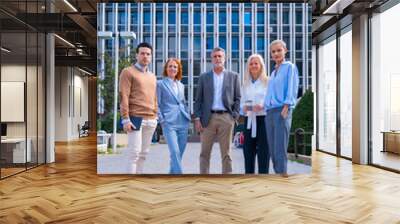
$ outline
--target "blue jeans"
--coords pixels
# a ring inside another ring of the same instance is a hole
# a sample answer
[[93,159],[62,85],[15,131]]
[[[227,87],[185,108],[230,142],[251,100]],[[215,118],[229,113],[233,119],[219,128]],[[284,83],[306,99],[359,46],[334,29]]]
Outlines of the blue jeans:
[[170,169],[169,173],[172,174],[182,174],[182,163],[181,163],[184,151],[186,146],[188,134],[188,125],[183,125],[177,126],[166,124],[162,124],[163,134],[167,142],[170,154]]
[[290,133],[292,117],[292,109],[289,109],[287,118],[284,118],[281,115],[282,107],[267,110],[265,122],[267,137],[268,146],[274,169],[275,173],[280,174],[287,174],[287,151]]

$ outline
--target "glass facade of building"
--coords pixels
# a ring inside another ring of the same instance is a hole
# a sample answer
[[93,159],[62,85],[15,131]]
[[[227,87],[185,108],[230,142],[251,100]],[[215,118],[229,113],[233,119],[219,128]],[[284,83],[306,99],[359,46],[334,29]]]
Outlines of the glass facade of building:
[[[219,46],[225,49],[227,58],[226,68],[237,72],[243,76],[247,59],[252,53],[259,53],[265,57],[269,75],[274,65],[270,59],[269,50],[269,43],[277,38],[285,41],[289,50],[286,58],[296,64],[299,70],[300,78],[300,95],[311,86],[311,8],[308,4],[292,3],[104,3],[98,5],[98,31],[130,31],[136,33],[136,39],[119,39],[120,57],[130,57],[137,44],[144,41],[153,45],[154,51],[151,69],[158,77],[162,77],[162,67],[167,58],[176,57],[181,59],[183,66],[183,82],[185,86],[185,91],[189,104],[190,111],[193,112],[193,106],[198,80],[200,74],[211,69],[211,60],[210,53],[214,47]],[[114,51],[114,39],[99,39],[98,50],[100,57],[106,53],[112,56]],[[99,59],[98,71],[104,71],[104,60]],[[113,24],[118,24],[118,30],[116,30]]]

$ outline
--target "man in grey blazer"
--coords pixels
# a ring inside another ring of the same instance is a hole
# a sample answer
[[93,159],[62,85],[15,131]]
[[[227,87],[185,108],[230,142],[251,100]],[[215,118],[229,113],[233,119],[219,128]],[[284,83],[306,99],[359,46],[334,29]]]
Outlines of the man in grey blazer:
[[210,165],[210,157],[214,140],[217,136],[220,145],[222,165],[222,173],[226,174],[232,172],[232,160],[230,154],[232,138],[232,134],[235,122],[239,118],[240,96],[241,98],[239,78],[238,74],[230,71],[225,70],[224,66],[225,60],[225,50],[216,46],[211,53],[213,67],[212,71],[201,74],[199,78],[196,99],[194,106],[195,126],[196,130],[201,133],[200,174],[208,174]]

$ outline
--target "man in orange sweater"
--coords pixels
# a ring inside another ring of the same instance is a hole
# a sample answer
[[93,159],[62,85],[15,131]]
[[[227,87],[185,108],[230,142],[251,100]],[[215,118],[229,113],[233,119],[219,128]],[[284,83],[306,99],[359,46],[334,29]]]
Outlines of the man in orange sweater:
[[[140,43],[136,49],[136,56],[137,62],[129,67],[123,69],[120,75],[119,87],[120,97],[120,110],[124,132],[125,130],[128,135],[128,158],[131,163],[128,168],[128,173],[139,174],[143,172],[144,161],[149,150],[153,134],[157,125],[157,117],[156,76],[147,69],[151,61],[152,51],[152,46],[147,43]],[[141,127],[136,127],[132,120],[137,121],[136,125]]]

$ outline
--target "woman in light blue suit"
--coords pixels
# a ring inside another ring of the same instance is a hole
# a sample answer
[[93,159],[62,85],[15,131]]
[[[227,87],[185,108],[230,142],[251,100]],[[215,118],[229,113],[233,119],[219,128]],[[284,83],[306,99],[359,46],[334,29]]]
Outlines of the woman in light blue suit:
[[182,66],[179,60],[175,58],[169,58],[164,66],[163,73],[164,78],[157,82],[158,117],[163,131],[163,134],[167,142],[170,153],[170,174],[182,174],[182,159],[185,149],[187,141],[189,123],[191,119],[187,109],[184,92],[184,86],[180,81],[182,77]]

